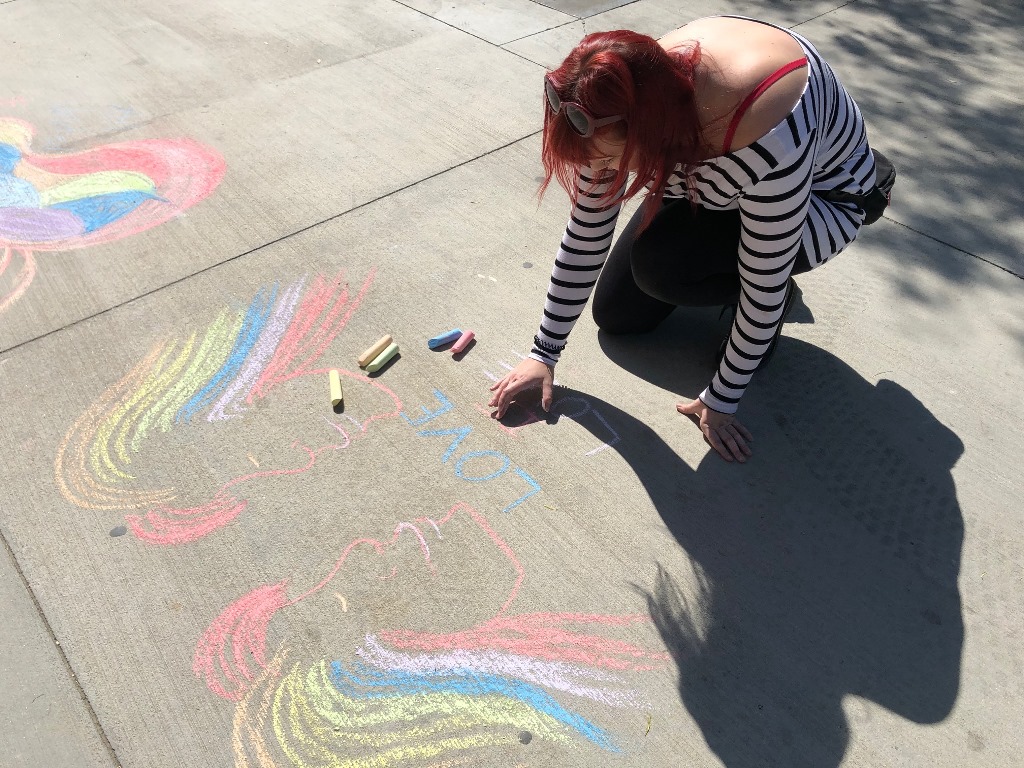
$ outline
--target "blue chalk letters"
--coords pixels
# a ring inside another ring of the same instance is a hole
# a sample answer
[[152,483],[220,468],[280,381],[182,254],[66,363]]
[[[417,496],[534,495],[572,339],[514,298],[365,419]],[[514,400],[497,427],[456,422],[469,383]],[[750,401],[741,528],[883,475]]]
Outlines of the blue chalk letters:
[[[454,473],[456,477],[471,482],[484,482],[494,480],[505,474],[512,465],[512,459],[505,454],[494,450],[465,452],[454,463]],[[472,433],[474,427],[470,425],[450,428],[418,430],[416,435],[426,437],[440,437],[453,438],[441,458],[441,464],[447,464],[459,448],[460,444]],[[401,415],[411,426],[421,426],[451,411],[454,405],[436,388],[432,393],[442,407],[432,411],[425,406],[421,406],[424,415],[414,420],[402,411]],[[530,490],[503,508],[502,512],[508,512],[542,490],[541,486],[524,470],[517,466],[513,472],[528,485]],[[469,474],[464,467],[475,460],[481,464],[484,459],[497,459],[499,466],[488,474]]]

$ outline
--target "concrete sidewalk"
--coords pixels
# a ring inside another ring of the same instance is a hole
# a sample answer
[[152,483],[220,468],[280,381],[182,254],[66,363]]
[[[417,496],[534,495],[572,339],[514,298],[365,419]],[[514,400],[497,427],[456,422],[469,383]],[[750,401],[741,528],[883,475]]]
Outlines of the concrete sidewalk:
[[[546,0],[138,3],[0,2],[0,168],[0,213],[38,191],[88,218],[88,233],[60,221],[17,220],[38,236],[32,248],[0,239],[0,492],[0,767],[440,766],[1018,766],[1023,745],[1024,671],[1020,510],[1024,364],[1021,80],[1024,10],[1011,3],[842,0],[718,2]],[[744,396],[742,418],[755,436],[755,459],[741,467],[717,459],[673,406],[704,389],[725,323],[714,311],[679,311],[646,338],[600,335],[586,313],[563,360],[552,415],[520,406],[502,425],[489,418],[487,386],[529,350],[568,206],[556,188],[539,205],[541,78],[587,32],[624,27],[655,35],[716,12],[754,16],[797,28],[832,64],[866,114],[872,143],[892,157],[900,173],[892,208],[833,263],[799,280],[803,294],[772,362]],[[400,357],[368,377],[355,358],[386,332],[400,342]],[[478,340],[463,356],[427,349],[426,339],[451,327],[473,328]],[[327,369],[342,371],[344,410],[329,407]],[[31,190],[6,167],[23,158]]]

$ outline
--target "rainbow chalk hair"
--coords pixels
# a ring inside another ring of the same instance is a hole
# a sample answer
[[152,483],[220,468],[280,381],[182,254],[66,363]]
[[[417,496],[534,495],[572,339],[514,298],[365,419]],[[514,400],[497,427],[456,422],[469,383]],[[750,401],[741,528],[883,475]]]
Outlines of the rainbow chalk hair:
[[[164,223],[210,195],[224,177],[225,163],[217,151],[189,139],[154,139],[111,144],[69,154],[33,154],[31,146],[35,128],[28,122],[12,118],[0,118],[0,313],[24,295],[36,272],[36,252],[73,250],[120,239]],[[4,280],[4,274],[19,256],[23,265],[13,279]]]
[[[515,613],[510,609],[527,574],[518,556],[482,514],[460,501],[436,519],[424,517],[397,524],[389,535],[356,537],[342,552],[332,568],[313,586],[301,592],[286,582],[259,587],[230,604],[214,619],[196,646],[192,669],[214,694],[235,703],[233,738],[236,765],[291,765],[306,768],[324,764],[375,767],[415,764],[446,765],[478,764],[485,749],[509,749],[536,739],[560,748],[624,752],[620,739],[608,728],[621,720],[623,711],[650,709],[646,694],[634,687],[638,674],[665,669],[672,659],[662,648],[648,648],[635,640],[652,622],[647,614]],[[412,536],[421,559],[429,565],[433,546],[453,546],[450,524],[485,533],[494,546],[473,552],[511,566],[515,575],[506,592],[500,589],[492,618],[452,632],[436,633],[415,629],[391,629],[368,633],[333,657],[308,656],[285,640],[275,651],[270,648],[270,624],[278,614],[322,591],[325,595],[365,576],[366,561],[346,562],[352,553],[384,555]]]
[[[281,473],[267,470],[236,478],[224,483],[206,503],[186,507],[170,506],[179,494],[175,487],[141,488],[131,464],[154,434],[243,417],[281,384],[299,377],[327,374],[318,363],[361,304],[373,283],[376,271],[372,268],[358,287],[348,285],[345,272],[297,279],[286,285],[271,284],[258,290],[246,307],[220,312],[210,323],[187,336],[158,341],[142,361],[100,395],[67,432],[55,456],[54,470],[56,485],[68,503],[93,510],[149,510],[126,518],[134,535],[153,544],[184,544],[202,537],[226,525],[245,509],[247,502],[231,490],[242,481]],[[388,389],[373,383],[397,417],[400,405]],[[311,467],[316,458],[307,449],[295,447]],[[344,375],[369,383],[367,378],[343,371]]]

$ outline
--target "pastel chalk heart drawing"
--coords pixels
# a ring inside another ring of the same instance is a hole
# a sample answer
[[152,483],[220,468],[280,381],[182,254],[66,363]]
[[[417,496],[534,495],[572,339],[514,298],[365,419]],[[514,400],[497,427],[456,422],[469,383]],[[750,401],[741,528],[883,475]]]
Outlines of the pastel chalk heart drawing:
[[36,273],[36,254],[46,251],[66,251],[111,242],[162,224],[210,195],[224,177],[224,159],[214,150],[190,139],[152,139],[110,144],[70,154],[33,154],[31,147],[34,129],[30,123],[15,118],[0,118],[0,313],[6,310],[24,295]]

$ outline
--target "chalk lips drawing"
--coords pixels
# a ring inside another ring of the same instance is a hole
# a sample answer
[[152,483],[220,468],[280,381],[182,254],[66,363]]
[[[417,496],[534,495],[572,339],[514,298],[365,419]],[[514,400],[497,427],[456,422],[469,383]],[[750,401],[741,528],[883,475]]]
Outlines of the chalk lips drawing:
[[[288,581],[261,587],[233,603],[209,626],[196,647],[193,670],[215,694],[236,702],[233,737],[236,766],[389,766],[457,757],[481,748],[524,743],[522,734],[563,746],[587,745],[611,752],[622,751],[614,735],[577,710],[582,701],[610,708],[646,707],[642,694],[629,687],[623,675],[664,667],[668,655],[598,633],[649,623],[647,615],[614,616],[578,613],[510,613],[526,572],[512,549],[480,513],[460,502],[438,520],[423,517],[396,525],[390,537],[353,539],[326,575],[309,588],[290,598]],[[509,565],[511,580],[493,617],[465,630],[447,633],[393,630],[368,634],[348,659],[319,660],[309,664],[289,660],[293,652],[284,646],[271,656],[267,653],[269,625],[277,613],[312,597],[337,580],[358,578],[347,561],[356,550],[386,556],[402,541],[408,541],[436,579],[431,547],[451,546],[451,525],[464,525],[490,542],[498,571]]]
[[0,312],[6,310],[25,293],[36,273],[36,252],[73,250],[119,239],[162,224],[210,195],[224,177],[225,165],[223,158],[211,148],[189,139],[153,139],[111,144],[72,154],[34,154],[30,148],[35,129],[30,123],[12,118],[0,118],[0,279],[18,256],[22,264],[8,291],[0,296]]
[[[301,376],[326,375],[328,369],[316,365],[362,302],[376,274],[372,269],[353,296],[342,271],[330,278],[319,274],[308,286],[304,277],[281,289],[277,284],[260,289],[244,311],[220,313],[205,329],[186,338],[171,338],[158,343],[138,365],[104,392],[69,429],[57,451],[54,470],[57,487],[67,501],[84,508],[106,510],[150,509],[147,513],[127,515],[128,526],[138,538],[153,544],[182,544],[201,538],[231,522],[249,503],[236,495],[236,485],[257,479],[304,472],[312,468],[319,454],[348,446],[349,433],[332,423],[344,439],[314,449],[294,442],[303,463],[291,468],[258,471],[230,479],[205,503],[183,507],[171,505],[178,493],[174,488],[139,489],[131,469],[132,460],[155,432],[166,432],[203,421],[209,424],[244,416],[255,402],[268,396],[279,385]],[[356,425],[359,435],[376,419],[397,417],[402,406],[394,393],[375,380],[339,368],[342,375],[379,390],[381,400],[393,406]]]

